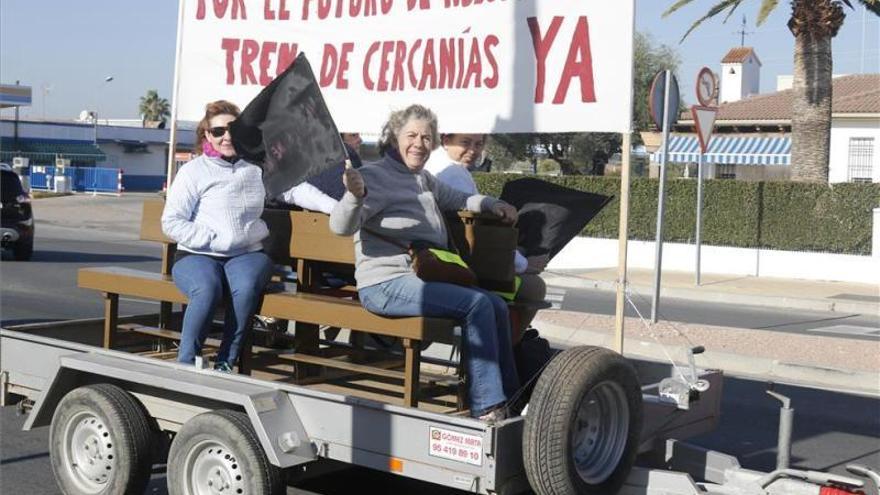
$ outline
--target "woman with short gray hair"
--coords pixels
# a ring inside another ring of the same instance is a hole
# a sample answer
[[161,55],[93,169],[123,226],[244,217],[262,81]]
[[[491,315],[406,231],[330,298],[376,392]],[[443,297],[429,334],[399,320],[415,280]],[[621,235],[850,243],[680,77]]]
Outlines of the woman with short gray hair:
[[361,304],[372,313],[388,316],[424,316],[456,319],[461,323],[469,382],[470,414],[488,422],[503,420],[508,414],[506,404],[520,386],[513,356],[509,319],[506,304],[499,296],[476,287],[465,287],[448,283],[423,281],[414,274],[408,247],[412,245],[447,248],[448,238],[442,211],[465,209],[476,212],[492,212],[509,224],[516,221],[516,208],[497,199],[477,194],[470,195],[446,186],[423,169],[431,153],[438,145],[437,118],[432,111],[420,105],[412,105],[403,110],[392,113],[384,127],[380,141],[381,160],[358,169],[347,169],[342,177],[347,191],[330,216],[330,228],[339,235],[354,235],[356,258],[356,278]]

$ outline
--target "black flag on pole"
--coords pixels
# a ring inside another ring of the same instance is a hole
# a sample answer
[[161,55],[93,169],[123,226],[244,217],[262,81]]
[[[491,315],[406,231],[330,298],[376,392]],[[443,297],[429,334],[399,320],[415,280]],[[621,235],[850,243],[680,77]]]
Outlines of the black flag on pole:
[[290,66],[255,97],[231,125],[231,133],[234,146],[240,157],[261,166],[263,170],[263,180],[268,198],[273,198],[303,181],[345,161],[346,154],[339,133],[321,94],[320,89],[305,55],[301,52]]
[[533,256],[547,254],[552,258],[572,239],[610,202],[613,197],[580,191],[534,178],[524,178],[505,183],[500,199],[516,207],[518,211],[518,220],[516,225],[519,232],[518,246],[525,250],[525,256]]

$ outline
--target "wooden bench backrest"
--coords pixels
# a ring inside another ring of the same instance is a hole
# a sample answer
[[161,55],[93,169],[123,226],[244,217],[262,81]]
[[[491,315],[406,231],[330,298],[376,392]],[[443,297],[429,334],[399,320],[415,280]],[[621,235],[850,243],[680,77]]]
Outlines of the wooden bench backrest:
[[[299,259],[347,264],[354,264],[354,251],[351,237],[334,235],[329,229],[328,216],[321,213],[266,208],[262,217],[269,227],[270,235],[264,242],[264,248],[267,253],[276,263],[290,265],[293,258]],[[175,242],[162,232],[161,217],[165,202],[159,198],[144,201],[139,239],[162,243],[172,258]]]

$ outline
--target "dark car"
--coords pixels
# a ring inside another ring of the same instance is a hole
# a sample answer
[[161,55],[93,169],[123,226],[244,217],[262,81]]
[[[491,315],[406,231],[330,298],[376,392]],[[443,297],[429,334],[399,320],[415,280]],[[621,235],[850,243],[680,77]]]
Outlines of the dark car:
[[18,175],[13,171],[3,166],[0,170],[0,209],[0,217],[2,217],[2,228],[0,228],[0,241],[3,249],[11,249],[15,259],[21,261],[29,260],[33,254],[34,231],[34,222],[30,196],[23,188]]

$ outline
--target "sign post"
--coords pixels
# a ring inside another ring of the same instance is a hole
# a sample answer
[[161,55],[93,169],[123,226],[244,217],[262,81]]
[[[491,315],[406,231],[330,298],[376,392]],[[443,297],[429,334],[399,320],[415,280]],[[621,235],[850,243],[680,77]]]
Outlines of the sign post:
[[651,319],[654,324],[658,321],[659,298],[660,292],[662,257],[662,244],[666,173],[668,159],[669,133],[672,127],[678,119],[678,109],[680,105],[680,96],[676,77],[668,70],[657,73],[651,86],[649,107],[654,124],[663,129],[663,135],[661,160],[659,177],[658,208],[656,226],[654,281]]
[[702,106],[695,105],[690,108],[694,120],[700,146],[700,152],[698,156],[698,172],[695,241],[695,282],[696,286],[701,286],[701,242],[703,195],[703,173],[704,155],[708,149],[718,109],[714,105],[717,94],[717,80],[709,68],[703,67],[698,74],[696,82],[696,96]]

